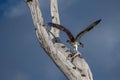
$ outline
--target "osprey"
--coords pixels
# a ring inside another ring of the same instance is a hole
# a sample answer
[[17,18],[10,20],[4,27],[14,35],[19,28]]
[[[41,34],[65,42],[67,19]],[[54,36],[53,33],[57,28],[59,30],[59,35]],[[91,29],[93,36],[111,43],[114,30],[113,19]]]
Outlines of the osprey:
[[74,37],[70,31],[68,29],[61,25],[53,23],[48,23],[49,26],[52,26],[56,28],[65,32],[69,38],[69,40],[67,40],[68,43],[73,46],[75,54],[76,53],[78,52],[78,48],[79,46],[83,47],[84,45],[80,42],[79,41],[80,38],[86,33],[95,27],[101,20],[100,18],[99,20],[97,20],[91,24],[85,29],[79,33],[78,33],[76,37]]

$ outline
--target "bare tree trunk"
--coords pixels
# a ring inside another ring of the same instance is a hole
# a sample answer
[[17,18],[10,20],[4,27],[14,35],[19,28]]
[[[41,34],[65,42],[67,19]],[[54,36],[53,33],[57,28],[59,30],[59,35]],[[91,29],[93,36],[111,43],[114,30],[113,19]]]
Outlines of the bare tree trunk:
[[[64,74],[69,80],[93,80],[92,75],[92,74],[88,65],[84,59],[81,55],[77,56],[74,59],[68,58],[69,53],[70,54],[72,54],[65,45],[60,42],[60,40],[54,41],[53,42],[53,38],[56,37],[59,39],[59,30],[55,28],[52,28],[51,31],[54,35],[54,37],[52,36],[49,35],[45,25],[44,22],[41,11],[39,7],[39,3],[38,0],[27,0],[26,2],[28,5],[30,9],[32,17],[35,27],[36,34],[39,41],[42,47],[51,58],[53,61],[57,66]],[[52,22],[59,24],[60,24],[59,15],[58,13],[57,0],[51,0],[51,14]]]
[[[51,14],[52,22],[55,23],[60,24],[60,22],[58,10],[57,0],[51,0]],[[51,31],[55,36],[56,37],[58,38],[59,36],[59,30],[55,28],[52,28]],[[55,37],[51,36],[51,40],[52,39]]]

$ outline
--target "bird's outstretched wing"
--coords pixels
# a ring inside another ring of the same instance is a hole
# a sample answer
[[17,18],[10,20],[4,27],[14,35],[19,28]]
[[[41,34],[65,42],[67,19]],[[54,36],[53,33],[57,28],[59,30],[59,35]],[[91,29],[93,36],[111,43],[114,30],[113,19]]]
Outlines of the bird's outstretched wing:
[[100,19],[96,21],[91,24],[85,29],[78,34],[77,35],[75,39],[76,41],[80,39],[83,35],[95,27],[101,20],[102,19]]
[[71,32],[63,26],[58,24],[52,23],[48,23],[49,26],[52,26],[56,28],[65,32],[69,38],[70,40],[74,42],[75,40],[75,39]]

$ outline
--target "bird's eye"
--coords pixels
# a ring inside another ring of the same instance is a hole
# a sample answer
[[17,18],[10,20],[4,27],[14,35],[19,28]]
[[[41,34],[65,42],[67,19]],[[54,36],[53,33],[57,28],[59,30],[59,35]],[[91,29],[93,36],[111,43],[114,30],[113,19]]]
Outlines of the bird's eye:
[[80,42],[79,43],[82,48],[84,47],[84,44]]

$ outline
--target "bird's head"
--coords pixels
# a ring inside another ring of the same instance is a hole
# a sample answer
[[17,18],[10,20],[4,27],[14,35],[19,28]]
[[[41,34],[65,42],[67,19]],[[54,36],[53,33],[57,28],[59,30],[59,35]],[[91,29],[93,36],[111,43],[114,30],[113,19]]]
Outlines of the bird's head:
[[81,42],[79,42],[79,46],[83,48],[84,46],[85,45]]

